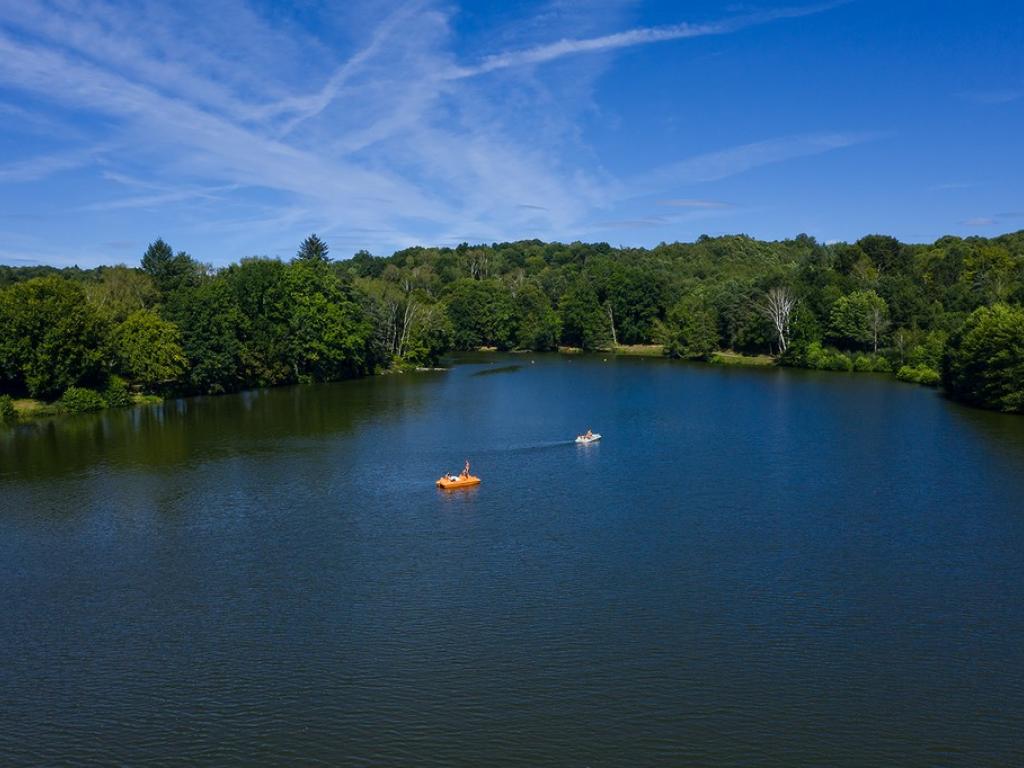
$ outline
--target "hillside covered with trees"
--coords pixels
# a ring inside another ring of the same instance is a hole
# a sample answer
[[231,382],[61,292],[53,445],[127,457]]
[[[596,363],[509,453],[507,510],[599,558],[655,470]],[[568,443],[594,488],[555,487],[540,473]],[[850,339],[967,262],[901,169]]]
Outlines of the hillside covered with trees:
[[479,348],[550,350],[560,347],[610,349],[621,345],[660,344],[668,356],[709,360],[718,350],[771,355],[779,365],[846,371],[891,372],[905,381],[942,386],[951,396],[977,406],[1024,413],[1024,231],[991,239],[946,237],[931,244],[907,244],[876,234],[852,243],[822,244],[805,235],[770,243],[743,236],[702,237],[693,243],[663,244],[651,249],[529,241],[449,248],[410,248],[382,258],[361,251],[349,260],[331,260],[326,243],[311,235],[291,261],[254,257],[216,270],[158,240],[149,246],[138,268],[120,266],[80,269],[0,267],[0,418],[10,418],[11,398],[32,397],[75,412],[126,403],[144,393],[163,395],[229,392],[252,387],[341,379],[399,366],[432,365],[448,351]]

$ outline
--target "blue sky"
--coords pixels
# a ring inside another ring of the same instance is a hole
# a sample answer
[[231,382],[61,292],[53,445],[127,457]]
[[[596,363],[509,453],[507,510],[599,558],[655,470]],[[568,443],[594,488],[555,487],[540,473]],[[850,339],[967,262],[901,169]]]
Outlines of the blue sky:
[[897,0],[706,2],[624,0],[487,2],[258,0],[147,2],[143,0],[0,0],[0,264],[136,263],[147,243],[159,236],[216,266],[250,255],[291,256],[306,233],[319,232],[339,258],[364,248],[381,255],[411,244],[441,245],[532,238],[638,245],[738,232],[772,240],[805,232],[829,242],[881,231],[918,243],[947,234],[992,234],[1024,228],[1024,2]]

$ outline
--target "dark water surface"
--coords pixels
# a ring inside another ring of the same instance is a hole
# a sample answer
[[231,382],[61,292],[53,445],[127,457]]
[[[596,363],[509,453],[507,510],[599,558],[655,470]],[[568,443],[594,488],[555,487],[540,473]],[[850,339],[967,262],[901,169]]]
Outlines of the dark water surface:
[[[872,376],[727,369],[650,360],[491,356],[447,371],[201,399],[26,426],[0,435],[0,764],[488,766],[1008,766],[1024,764],[1024,419],[959,408],[927,390]],[[439,493],[432,481],[469,457],[484,483],[470,492]],[[606,436],[597,446],[577,447],[571,437],[589,426]]]

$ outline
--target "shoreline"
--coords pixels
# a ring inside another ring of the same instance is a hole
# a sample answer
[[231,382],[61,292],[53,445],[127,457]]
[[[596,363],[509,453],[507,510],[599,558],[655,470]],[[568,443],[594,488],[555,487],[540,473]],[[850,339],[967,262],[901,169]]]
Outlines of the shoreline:
[[[883,372],[853,369],[833,369],[780,365],[777,359],[767,355],[746,355],[729,350],[715,351],[708,359],[694,358],[676,358],[665,355],[663,345],[622,345],[602,350],[586,350],[575,347],[560,347],[555,351],[539,352],[532,350],[499,350],[495,347],[483,347],[471,350],[453,351],[449,355],[458,355],[466,352],[491,355],[521,354],[556,355],[564,357],[605,355],[624,358],[657,359],[673,362],[700,363],[713,366],[764,369],[771,367],[830,373],[880,373],[895,382],[911,383],[937,390],[953,402],[958,402],[947,397],[940,387],[902,378],[892,371]],[[70,412],[61,408],[58,401],[50,403],[30,398],[12,398],[16,416],[14,423],[0,423],[0,429],[41,422],[47,419],[82,415],[163,403],[181,398],[202,397],[236,394],[261,389],[303,385],[300,381],[268,387],[258,387],[210,395],[186,395],[162,397],[157,395],[133,394],[131,404],[118,407],[112,406],[82,413]],[[448,366],[422,366],[384,369],[358,378],[367,378],[403,373],[429,373],[446,372],[458,365],[457,361]],[[997,413],[1014,414],[963,403],[969,408]],[[317,382],[322,383],[336,383],[353,379],[339,379],[334,382]]]

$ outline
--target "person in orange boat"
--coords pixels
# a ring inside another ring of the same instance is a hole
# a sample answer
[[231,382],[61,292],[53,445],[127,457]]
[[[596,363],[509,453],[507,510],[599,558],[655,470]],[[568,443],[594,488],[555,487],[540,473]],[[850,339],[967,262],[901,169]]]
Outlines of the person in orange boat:
[[470,464],[467,458],[463,471],[460,477],[465,478],[469,477],[470,471]]

